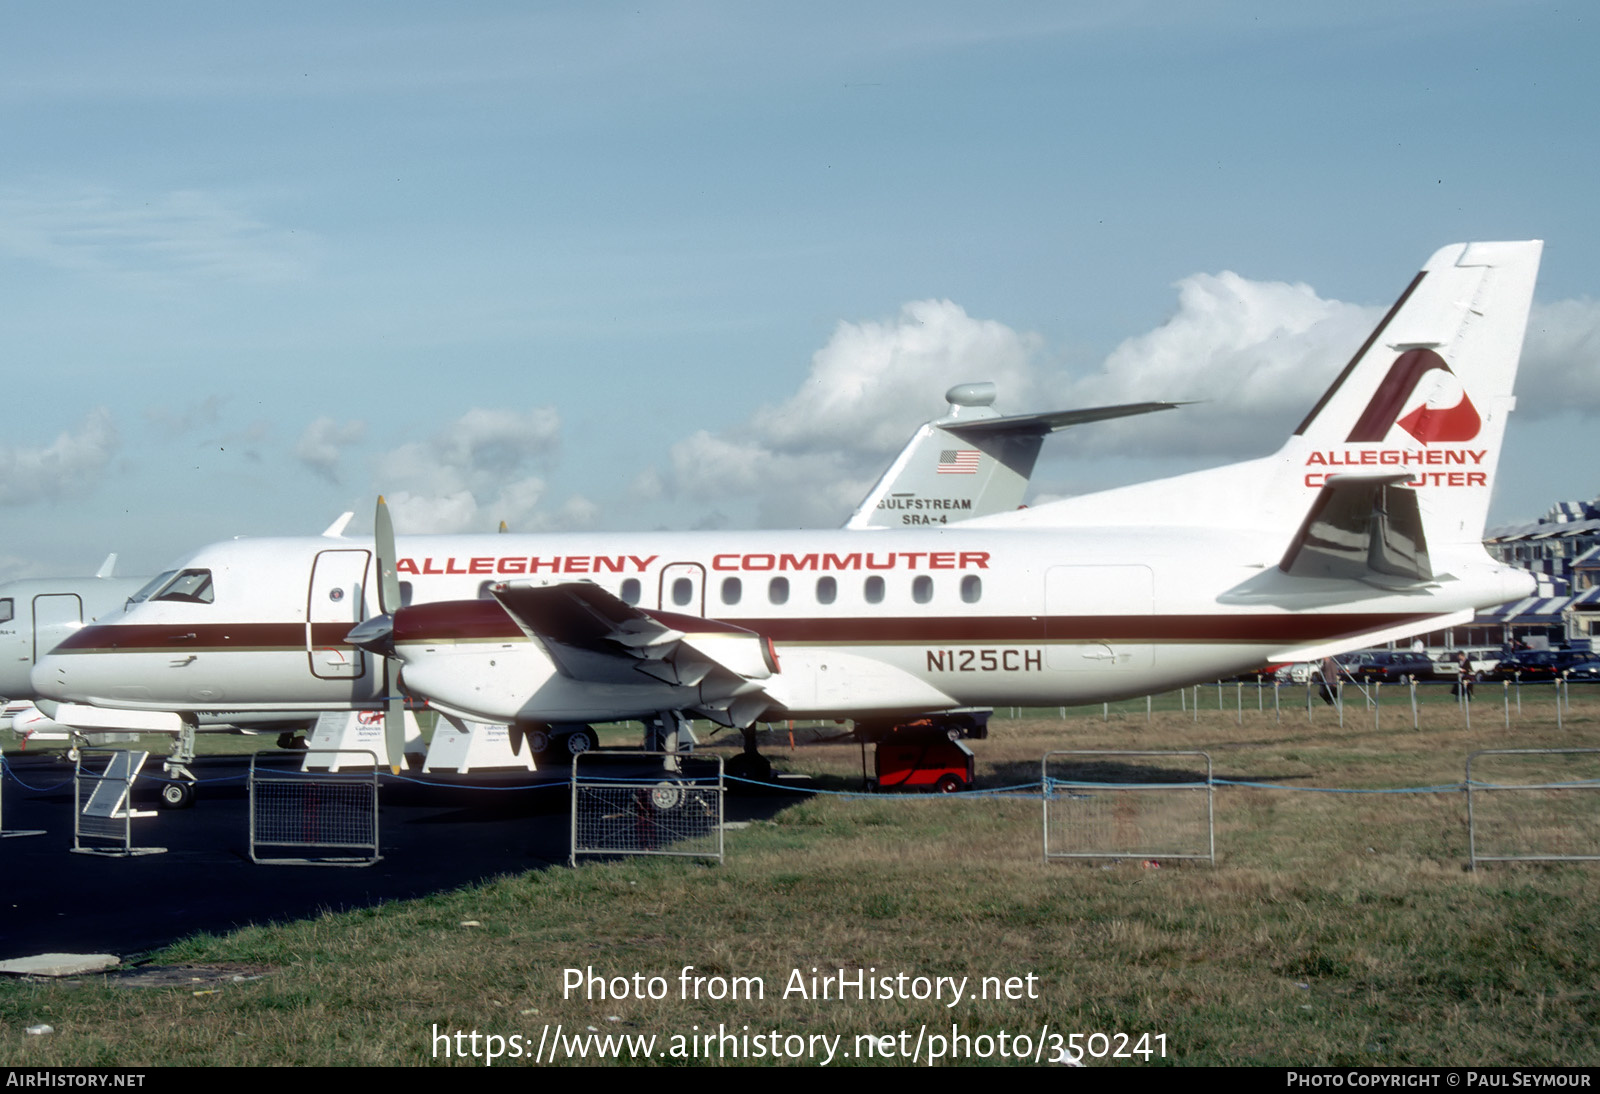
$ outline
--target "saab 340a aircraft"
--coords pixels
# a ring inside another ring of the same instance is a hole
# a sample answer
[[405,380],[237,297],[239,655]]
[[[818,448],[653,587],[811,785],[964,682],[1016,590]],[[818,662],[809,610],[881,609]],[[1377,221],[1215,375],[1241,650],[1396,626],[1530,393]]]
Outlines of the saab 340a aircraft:
[[[121,616],[80,631],[39,662],[33,680],[41,695],[100,706],[169,711],[398,706],[400,689],[451,716],[538,730],[554,723],[705,718],[736,728],[775,718],[960,719],[960,711],[1002,705],[1078,704],[1131,697],[1256,669],[1270,662],[1304,660],[1468,621],[1474,610],[1530,594],[1531,578],[1494,562],[1480,545],[1542,245],[1517,242],[1456,244],[1436,252],[1282,447],[1265,458],[975,519],[890,532],[860,530],[393,537],[381,504],[375,540],[241,539],[201,549]],[[941,450],[930,475],[960,475],[969,455]]]

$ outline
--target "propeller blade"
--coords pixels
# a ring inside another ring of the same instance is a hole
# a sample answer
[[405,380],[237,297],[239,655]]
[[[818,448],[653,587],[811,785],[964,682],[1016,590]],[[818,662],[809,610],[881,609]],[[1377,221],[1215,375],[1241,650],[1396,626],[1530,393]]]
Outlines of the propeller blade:
[[374,529],[375,545],[379,575],[379,604],[381,612],[391,614],[400,606],[401,596],[399,583],[395,567],[397,556],[393,523],[384,498],[380,495],[377,501]]

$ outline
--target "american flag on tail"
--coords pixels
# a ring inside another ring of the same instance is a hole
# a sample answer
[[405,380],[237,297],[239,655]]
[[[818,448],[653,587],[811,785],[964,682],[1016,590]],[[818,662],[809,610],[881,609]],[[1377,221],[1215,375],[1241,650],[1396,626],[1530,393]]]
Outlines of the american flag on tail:
[[978,470],[980,455],[978,450],[942,450],[940,455],[937,467],[937,474],[974,474]]

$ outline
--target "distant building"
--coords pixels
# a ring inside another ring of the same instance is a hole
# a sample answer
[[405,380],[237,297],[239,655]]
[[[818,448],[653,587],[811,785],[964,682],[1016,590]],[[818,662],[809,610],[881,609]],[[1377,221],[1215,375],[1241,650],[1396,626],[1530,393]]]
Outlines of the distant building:
[[1468,630],[1475,636],[1453,645],[1494,645],[1515,639],[1546,638],[1552,643],[1588,639],[1600,630],[1600,497],[1590,502],[1569,501],[1556,504],[1536,523],[1490,529],[1484,540],[1485,549],[1500,562],[1530,571],[1539,585],[1534,596],[1479,612]]

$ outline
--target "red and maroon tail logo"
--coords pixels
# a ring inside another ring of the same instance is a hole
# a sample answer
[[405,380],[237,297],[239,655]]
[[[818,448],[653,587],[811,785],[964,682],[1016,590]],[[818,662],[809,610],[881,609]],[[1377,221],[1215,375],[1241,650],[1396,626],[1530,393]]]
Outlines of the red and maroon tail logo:
[[1453,385],[1460,398],[1451,406],[1433,406],[1433,396],[1401,418],[1401,412],[1427,374],[1438,369],[1454,380],[1454,375],[1445,361],[1432,349],[1410,349],[1398,357],[1348,437],[1347,442],[1383,442],[1393,425],[1398,425],[1421,443],[1470,441],[1478,435],[1482,423],[1479,414],[1459,382]]

